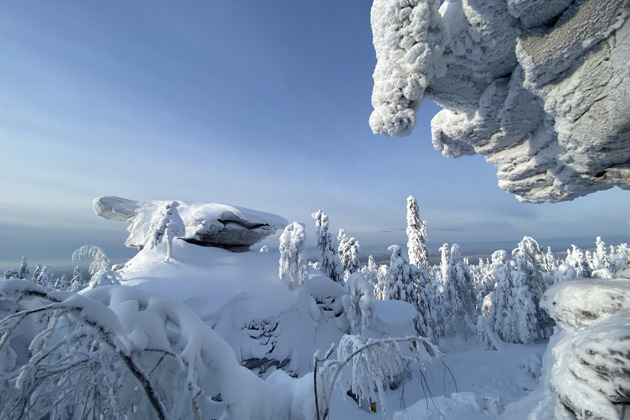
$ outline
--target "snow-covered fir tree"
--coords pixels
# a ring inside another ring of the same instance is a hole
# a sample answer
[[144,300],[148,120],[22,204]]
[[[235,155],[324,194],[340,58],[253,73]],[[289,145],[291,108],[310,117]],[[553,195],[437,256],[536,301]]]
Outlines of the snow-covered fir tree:
[[329,223],[327,214],[319,210],[310,216],[316,221],[316,230],[318,254],[318,267],[321,272],[333,280],[339,282],[343,282],[343,271],[340,259],[337,253],[337,248],[333,239],[329,231]]
[[396,300],[400,300],[413,304],[418,314],[414,322],[417,333],[423,336],[433,339],[433,330],[431,326],[430,302],[425,287],[428,282],[428,274],[423,264],[418,267],[409,264],[403,254],[400,246],[396,245],[392,245],[387,249],[391,252],[390,263],[385,276],[384,290],[384,299]]
[[472,275],[467,265],[464,261],[460,261],[460,254],[458,244],[453,244],[449,253],[448,244],[444,244],[440,249],[441,255],[441,282],[439,305],[437,310],[441,312],[439,317],[443,319],[444,325],[444,336],[462,335],[466,337],[470,336],[476,324],[475,313],[475,299],[473,289],[473,284]]
[[377,274],[377,281],[374,287],[374,295],[376,300],[387,300],[387,288],[388,270],[388,266],[385,264],[383,264],[378,267]]
[[52,288],[51,279],[49,271],[49,267],[45,264],[38,272],[36,277],[34,277],[33,281],[36,285],[37,284],[46,288]]
[[344,281],[353,273],[357,272],[360,267],[359,254],[359,242],[353,237],[348,237],[343,229],[340,228],[338,236],[339,243],[338,248],[338,255],[342,266]]
[[297,222],[293,222],[286,227],[280,237],[279,252],[280,250],[279,271],[279,275],[280,279],[288,283],[290,289],[292,289],[297,285],[302,285],[307,277],[307,261],[304,250],[305,244],[305,233],[304,224]]
[[375,287],[378,282],[378,272],[379,268],[375,261],[373,256],[371,254],[368,258],[368,261],[366,265],[360,267],[359,270],[373,288]]
[[428,252],[426,246],[427,237],[426,222],[420,219],[419,212],[419,207],[417,201],[412,195],[407,198],[407,225],[406,232],[408,239],[407,246],[409,259],[409,263],[419,267],[421,263],[423,265],[428,266]]
[[56,290],[65,291],[69,290],[70,286],[70,282],[67,277],[65,273],[62,276],[56,279],[54,283],[54,287]]
[[[545,260],[545,255],[536,241],[530,237],[524,237],[517,247],[512,253],[513,266],[515,270],[522,272],[525,277],[526,286],[530,292],[534,304],[537,322],[537,338],[545,338],[551,335],[554,323],[545,311],[539,308],[539,303],[542,296],[547,289],[552,285],[554,280],[552,275],[548,274],[541,263]],[[512,276],[516,279],[516,273]]]
[[513,270],[511,273],[511,279],[512,283],[508,300],[508,306],[510,309],[504,322],[510,326],[510,331],[512,335],[505,337],[504,341],[526,344],[533,342],[534,339],[542,335],[536,330],[538,325],[537,314],[537,310],[534,298],[527,284],[527,277],[524,271],[520,270]]
[[565,259],[565,263],[571,265],[576,271],[578,278],[587,278],[591,277],[591,270],[590,268],[584,252],[580,248],[573,244],[572,243],[571,249],[567,249],[567,254]]
[[400,300],[409,302],[413,302],[414,288],[411,277],[409,264],[404,257],[400,246],[396,245],[391,245],[388,249],[391,253],[390,262],[387,274],[385,293],[385,298],[391,300]]
[[39,279],[42,269],[42,267],[40,263],[38,261],[31,277],[31,281],[32,281],[35,283],[37,283],[38,278]]
[[595,251],[592,255],[592,260],[590,264],[593,270],[606,269],[610,269],[610,264],[609,257],[607,252],[606,245],[602,238],[598,236],[595,244],[596,246]]
[[30,275],[30,272],[27,265],[27,259],[24,257],[22,257],[20,266],[18,272],[18,278],[23,279],[28,279]]
[[559,264],[558,260],[553,253],[551,249],[551,247],[547,247],[547,251],[544,257],[543,263],[542,265],[546,273],[551,274],[558,268]]
[[70,281],[70,283],[69,290],[75,292],[79,291],[86,287],[88,283],[84,278],[78,265],[74,268],[73,272],[73,276]]

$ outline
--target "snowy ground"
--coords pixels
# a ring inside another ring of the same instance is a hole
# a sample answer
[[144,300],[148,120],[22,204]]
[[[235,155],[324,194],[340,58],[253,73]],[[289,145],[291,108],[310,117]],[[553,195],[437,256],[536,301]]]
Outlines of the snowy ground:
[[[234,349],[238,357],[262,356],[271,348],[247,333],[245,326],[253,320],[276,320],[279,325],[271,336],[278,348],[274,351],[279,359],[288,356],[294,360],[288,368],[300,376],[312,369],[312,354],[318,349],[324,351],[342,335],[339,324],[334,322],[322,323],[318,308],[314,308],[309,294],[314,292],[333,295],[340,292],[313,271],[305,287],[292,291],[278,279],[278,253],[234,253],[216,248],[203,248],[175,240],[172,261],[164,261],[163,244],[154,249],[145,249],[129,262],[121,272],[126,286],[157,291],[187,304],[207,323],[211,325]],[[522,398],[535,388],[540,372],[542,356],[547,347],[546,342],[529,345],[506,345],[502,351],[486,351],[474,336],[467,341],[440,343],[450,374],[437,363],[427,368],[426,375],[430,398],[417,378],[407,382],[403,388],[388,392],[388,409],[395,419],[441,418],[452,419],[486,419],[499,417],[509,404]],[[373,414],[360,409],[351,398],[339,396],[332,401],[331,414],[333,419],[350,419],[375,418]]]

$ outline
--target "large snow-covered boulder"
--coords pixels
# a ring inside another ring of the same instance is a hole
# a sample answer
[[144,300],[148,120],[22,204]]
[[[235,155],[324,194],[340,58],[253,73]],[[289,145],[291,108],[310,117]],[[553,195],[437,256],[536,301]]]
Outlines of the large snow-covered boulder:
[[[283,218],[276,215],[239,207],[216,203],[191,203],[177,201],[176,210],[183,220],[185,227],[185,234],[180,238],[188,242],[198,245],[218,247],[234,251],[246,251],[252,245],[275,233],[279,229],[283,228],[289,223]],[[124,244],[129,247],[144,248],[153,238],[160,212],[171,201],[147,201],[143,202],[110,196],[96,198],[93,203],[95,214],[110,220],[128,221],[130,235]]]
[[551,385],[560,402],[580,419],[620,419],[625,418],[622,412],[630,410],[630,280],[624,279],[607,280],[603,279],[587,279],[562,282],[550,288],[541,299],[541,305],[558,323],[556,343],[551,350],[555,361],[551,370]]
[[445,108],[431,121],[434,147],[448,157],[479,154],[498,168],[499,186],[524,201],[536,202],[569,200],[592,192],[617,186],[630,190],[630,33],[629,0],[450,0],[440,5],[438,0],[375,0],[372,10],[372,24],[377,61],[374,73],[373,112],[369,123],[376,134],[407,135],[412,132],[421,102],[427,98]]

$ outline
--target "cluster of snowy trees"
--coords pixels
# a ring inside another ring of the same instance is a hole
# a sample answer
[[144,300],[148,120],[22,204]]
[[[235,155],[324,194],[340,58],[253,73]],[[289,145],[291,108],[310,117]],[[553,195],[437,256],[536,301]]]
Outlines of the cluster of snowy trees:
[[[361,307],[367,320],[370,316],[369,299],[385,300],[392,299],[409,302],[417,308],[416,329],[418,334],[437,342],[441,339],[458,336],[466,338],[478,335],[491,347],[498,348],[501,342],[526,343],[552,335],[553,321],[539,305],[542,295],[551,285],[566,279],[597,277],[610,278],[630,262],[630,249],[626,243],[609,247],[598,237],[593,251],[583,251],[574,245],[562,260],[552,253],[550,248],[544,251],[532,237],[525,237],[510,254],[503,250],[495,251],[489,259],[482,259],[475,265],[462,257],[457,244],[440,246],[441,261],[439,265],[430,265],[428,259],[426,222],[420,218],[417,200],[411,196],[407,199],[407,256],[399,245],[392,245],[388,249],[391,254],[389,264],[377,265],[371,255],[364,266],[359,263],[359,242],[341,229],[336,242],[329,231],[328,216],[320,210],[311,216],[316,220],[318,257],[313,266],[332,279],[347,286],[348,295],[346,309],[354,332],[361,332]],[[294,261],[304,267],[303,236],[299,242],[301,256]],[[281,264],[291,267],[291,260],[284,260]],[[281,237],[281,249],[289,246]],[[370,293],[366,293],[364,283],[371,287]]]
[[6,271],[3,276],[4,279],[21,279],[28,280],[38,285],[48,289],[63,291],[77,291],[85,288],[88,284],[89,279],[85,278],[77,265],[74,269],[72,278],[68,279],[65,273],[58,277],[54,277],[51,272],[49,266],[42,266],[39,262],[31,274],[26,257],[23,257],[18,270],[10,269]]

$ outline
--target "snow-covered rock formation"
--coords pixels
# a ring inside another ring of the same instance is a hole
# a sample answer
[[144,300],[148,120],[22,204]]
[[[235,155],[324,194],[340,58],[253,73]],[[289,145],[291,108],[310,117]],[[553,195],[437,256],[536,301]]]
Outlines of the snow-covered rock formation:
[[124,245],[141,249],[150,244],[163,235],[166,224],[163,219],[165,208],[180,215],[185,227],[185,234],[180,238],[187,242],[198,245],[224,248],[233,251],[246,251],[252,245],[275,233],[279,229],[283,229],[288,223],[284,218],[268,213],[217,203],[196,203],[161,201],[142,202],[111,196],[95,198],[93,205],[96,214],[109,220],[126,221],[130,224],[128,228],[130,234]]
[[630,280],[624,279],[605,280],[601,279],[563,281],[550,288],[541,299],[541,305],[554,319],[558,325],[555,338],[555,344],[551,350],[555,361],[551,370],[551,385],[561,404],[556,409],[556,418],[567,418],[562,413],[566,407],[580,419],[588,418],[597,419],[619,419],[628,418],[623,413],[630,409]]
[[630,190],[630,32],[628,0],[448,0],[440,7],[438,0],[375,0],[372,9],[372,24],[377,61],[374,73],[373,107],[370,124],[374,133],[403,136],[412,133],[420,103],[427,98],[445,108],[431,121],[434,147],[448,157],[481,154],[498,169],[499,186],[524,201],[537,202],[569,200],[592,192],[617,186]]

